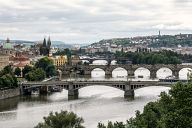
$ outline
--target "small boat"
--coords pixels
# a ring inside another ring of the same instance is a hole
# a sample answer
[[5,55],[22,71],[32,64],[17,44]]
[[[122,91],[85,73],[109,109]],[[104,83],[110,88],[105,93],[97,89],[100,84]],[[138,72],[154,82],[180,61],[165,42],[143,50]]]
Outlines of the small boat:
[[31,95],[39,95],[39,90],[37,89],[33,90],[32,89]]
[[55,88],[54,86],[51,90],[51,92],[61,92],[63,90],[61,88],[56,86]]

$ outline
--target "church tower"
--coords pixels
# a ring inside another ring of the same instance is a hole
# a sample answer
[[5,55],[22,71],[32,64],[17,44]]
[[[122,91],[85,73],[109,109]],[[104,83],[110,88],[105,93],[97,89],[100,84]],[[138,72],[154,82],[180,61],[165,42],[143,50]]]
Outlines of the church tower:
[[44,37],[43,43],[43,47],[46,47],[46,39]]
[[50,35],[47,42],[47,46],[50,50],[51,44],[51,42]]

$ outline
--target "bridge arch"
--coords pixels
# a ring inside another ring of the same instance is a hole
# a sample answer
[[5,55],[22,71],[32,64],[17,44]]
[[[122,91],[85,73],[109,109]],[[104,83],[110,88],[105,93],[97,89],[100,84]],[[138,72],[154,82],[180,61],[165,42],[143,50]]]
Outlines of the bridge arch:
[[118,78],[119,76],[119,78],[126,77],[127,77],[128,73],[128,72],[125,68],[119,67],[118,67],[112,70],[112,77]]
[[94,86],[99,86],[97,87],[102,86],[113,88],[118,89],[122,91],[126,90],[125,89],[125,86],[127,85],[103,85],[105,84],[101,85],[98,85],[94,84],[96,85],[89,84],[85,85],[81,86],[83,85],[73,85],[75,89],[73,90],[79,90],[83,88]]
[[180,68],[178,75],[179,73],[179,79],[188,79],[188,78],[190,74],[191,72],[192,74],[192,68],[182,68],[181,70]]
[[92,69],[91,73],[91,77],[105,77],[105,73],[106,74],[104,69],[100,68],[95,68],[93,69]]
[[150,78],[151,73],[149,69],[145,67],[141,67],[137,68],[134,72],[134,76],[137,78],[141,77],[146,78]]
[[158,69],[156,73],[157,78],[164,79],[170,76],[173,76],[173,72],[170,68],[166,67],[162,67]]
[[117,63],[117,61],[116,60],[112,60],[111,63],[111,65],[116,65]]

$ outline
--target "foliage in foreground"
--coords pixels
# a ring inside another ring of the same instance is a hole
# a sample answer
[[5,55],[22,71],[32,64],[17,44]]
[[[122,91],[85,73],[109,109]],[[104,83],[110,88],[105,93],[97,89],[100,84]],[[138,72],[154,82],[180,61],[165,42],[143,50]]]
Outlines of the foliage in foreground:
[[192,128],[192,83],[185,83],[187,84],[182,83],[178,83],[172,87],[168,94],[164,92],[161,93],[160,98],[159,100],[155,102],[151,102],[146,105],[142,114],[138,111],[136,113],[136,117],[129,120],[124,124],[121,122],[111,123],[113,122],[108,122],[107,126],[101,123],[98,124],[98,128]]
[[84,122],[83,118],[79,117],[75,114],[73,112],[61,111],[60,113],[56,112],[54,114],[51,112],[48,117],[44,117],[44,122],[42,123],[40,123],[36,126],[33,128],[84,128],[84,126],[82,126],[83,121]]

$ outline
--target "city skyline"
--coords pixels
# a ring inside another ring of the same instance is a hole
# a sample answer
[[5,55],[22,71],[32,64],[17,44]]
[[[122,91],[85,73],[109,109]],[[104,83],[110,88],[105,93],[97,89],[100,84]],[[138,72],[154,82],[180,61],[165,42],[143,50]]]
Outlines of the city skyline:
[[46,36],[50,35],[53,40],[58,40],[63,41],[67,43],[91,43],[96,42],[102,39],[117,38],[150,35],[157,35],[159,30],[161,30],[162,34],[167,34],[192,33],[192,21],[190,12],[192,11],[191,6],[192,6],[192,2],[188,0],[163,0],[159,1],[149,0],[135,0],[137,1],[125,0],[118,1],[112,0],[108,0],[104,1],[100,0],[95,1],[83,0],[64,0],[66,1],[58,0],[27,1],[21,0],[5,0],[7,1],[0,0],[0,27],[1,29],[0,38],[4,39],[8,37],[15,40],[19,39],[26,40],[39,40]]

